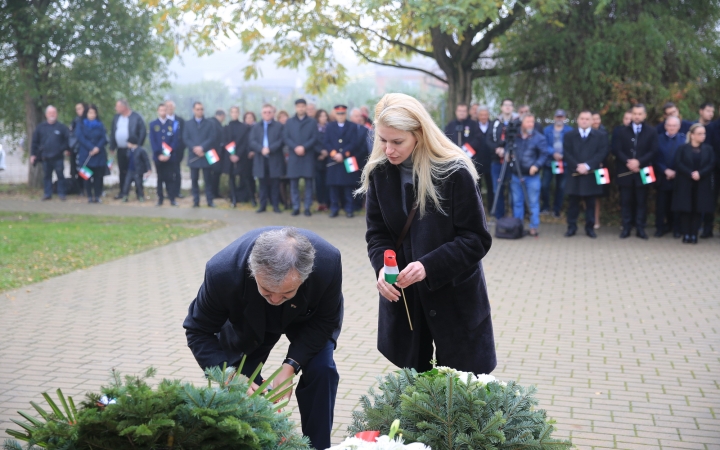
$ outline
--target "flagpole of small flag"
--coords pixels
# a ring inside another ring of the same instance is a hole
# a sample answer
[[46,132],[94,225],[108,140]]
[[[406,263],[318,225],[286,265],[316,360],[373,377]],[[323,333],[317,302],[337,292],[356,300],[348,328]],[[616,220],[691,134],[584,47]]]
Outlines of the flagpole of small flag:
[[88,154],[88,156],[78,171],[78,173],[83,179],[88,180],[92,177],[93,173],[94,172],[85,165],[89,162],[89,161],[92,155]]
[[[395,251],[389,249],[384,252],[384,280],[390,284],[395,284],[399,273]],[[413,327],[410,316],[407,300],[403,288],[400,288],[402,295],[411,332],[413,331]]]

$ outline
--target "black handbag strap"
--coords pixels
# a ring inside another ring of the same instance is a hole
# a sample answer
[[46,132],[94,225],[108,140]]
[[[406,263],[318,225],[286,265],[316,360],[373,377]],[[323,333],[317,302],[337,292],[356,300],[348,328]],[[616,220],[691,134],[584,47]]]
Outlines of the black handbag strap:
[[400,249],[403,242],[410,228],[415,215],[417,211],[417,206],[414,206],[411,210],[408,216],[407,220],[401,233],[396,243],[396,249]]

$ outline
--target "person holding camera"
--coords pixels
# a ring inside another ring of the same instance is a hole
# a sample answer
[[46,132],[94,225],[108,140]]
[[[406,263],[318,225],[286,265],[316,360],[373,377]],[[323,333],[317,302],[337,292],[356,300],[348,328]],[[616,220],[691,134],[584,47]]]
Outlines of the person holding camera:
[[[544,164],[548,156],[547,151],[547,142],[545,136],[537,131],[535,127],[535,117],[531,112],[522,116],[520,132],[515,140],[516,144],[514,159],[519,166],[522,177],[519,177],[515,170],[512,170],[511,187],[514,217],[523,220],[525,213],[525,192],[527,192],[528,202],[530,210],[530,219],[529,234],[534,237],[538,236],[540,205],[540,197],[541,183],[539,170]],[[505,156],[504,151],[499,155],[501,158]]]
[[511,121],[512,121],[518,116],[514,114],[514,102],[507,98],[502,100],[501,105],[501,114],[493,123],[486,133],[488,146],[492,152],[491,173],[494,187],[493,192],[496,197],[495,202],[496,202],[495,217],[499,219],[505,216],[504,188],[503,184],[509,175],[507,171],[505,180],[499,180],[503,162],[504,148],[506,144],[506,129]]

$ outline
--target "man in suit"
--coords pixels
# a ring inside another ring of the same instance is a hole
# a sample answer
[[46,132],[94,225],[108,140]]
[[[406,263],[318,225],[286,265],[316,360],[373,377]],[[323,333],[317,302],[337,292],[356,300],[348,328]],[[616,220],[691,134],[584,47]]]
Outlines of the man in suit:
[[157,206],[162,206],[164,199],[163,184],[169,198],[171,206],[178,206],[175,199],[176,192],[174,172],[174,161],[177,157],[177,136],[174,131],[174,122],[167,117],[165,103],[161,103],[157,108],[158,118],[150,123],[150,143],[157,174],[157,195],[158,197]]
[[566,169],[569,175],[566,184],[566,192],[568,196],[567,222],[568,226],[565,236],[570,237],[576,235],[580,201],[585,201],[585,231],[587,236],[593,238],[597,237],[594,230],[595,218],[595,200],[597,196],[602,194],[602,186],[597,183],[595,175],[595,170],[599,169],[608,152],[608,143],[606,134],[592,128],[592,113],[588,110],[582,110],[577,118],[578,130],[572,129],[565,134],[563,140],[563,157]]
[[629,126],[618,130],[617,140],[614,138],[614,153],[616,157],[617,184],[620,189],[622,228],[620,238],[625,238],[629,236],[634,222],[637,236],[643,239],[648,239],[646,232],[648,186],[643,183],[639,172],[644,168],[651,165],[657,152],[658,140],[656,130],[645,122],[647,115],[645,105],[637,104],[632,107],[632,120]]
[[262,107],[261,116],[262,120],[256,123],[250,132],[249,143],[249,148],[253,155],[253,175],[259,179],[260,189],[260,204],[257,212],[262,213],[266,211],[268,201],[272,203],[274,213],[281,213],[279,206],[279,198],[280,178],[283,174],[284,164],[283,145],[283,125],[274,120],[274,107],[268,103]]
[[490,120],[490,115],[489,108],[485,105],[478,105],[476,109],[477,120],[478,146],[476,157],[476,165],[481,176],[479,185],[484,179],[487,193],[487,203],[485,204],[486,210],[492,207],[494,200],[494,186],[491,169],[493,153],[494,153],[488,144],[488,137],[491,131],[492,124]]
[[312,216],[310,210],[313,199],[313,178],[318,149],[319,132],[315,119],[307,116],[307,102],[303,99],[298,99],[295,103],[296,115],[289,119],[284,127],[283,136],[284,142],[289,152],[286,177],[290,179],[291,188],[292,216],[300,215],[300,179],[304,180],[305,185],[304,198],[304,216]]
[[[254,206],[254,180],[252,177],[252,160],[248,158],[248,140],[251,127],[240,121],[240,109],[236,106],[230,107],[230,117],[231,119],[224,129],[225,136],[224,141],[227,143],[224,150],[228,153],[227,166],[225,170],[229,175],[229,182],[231,193],[231,197],[232,207],[236,206],[237,201],[252,201]],[[248,166],[250,169],[249,174],[247,170]]]
[[672,210],[672,202],[674,183],[674,179],[676,175],[675,166],[675,157],[678,148],[685,144],[686,136],[679,132],[681,125],[680,119],[674,116],[670,116],[665,121],[665,131],[658,136],[658,151],[653,162],[657,179],[656,188],[656,228],[655,237],[661,237],[666,233],[672,231],[675,238],[679,238],[681,234],[680,227],[680,219],[676,220],[675,215]]
[[[279,375],[273,381],[274,388],[302,372],[296,390],[303,434],[307,436],[315,449],[329,448],[339,376],[333,358],[343,319],[342,270],[340,251],[311,231],[292,228],[269,227],[255,230],[244,235],[214,256],[206,265],[204,281],[190,307],[184,323],[188,345],[201,368],[235,366],[246,356],[242,373],[249,377],[260,363],[265,363],[271,351],[284,333],[290,344]],[[262,374],[251,381],[251,391],[257,390],[262,381]],[[292,390],[284,398],[291,398]]]
[[212,188],[212,172],[211,165],[219,164],[219,158],[216,125],[204,117],[204,108],[201,102],[195,102],[193,106],[193,118],[185,123],[183,139],[190,151],[188,162],[191,174],[193,202],[194,207],[200,207],[199,188],[199,177],[202,170],[207,203],[209,207],[214,207]]
[[326,182],[330,190],[330,217],[335,219],[339,214],[341,201],[348,218],[354,218],[353,191],[359,184],[360,178],[359,161],[366,152],[362,141],[358,133],[358,128],[356,124],[346,121],[347,109],[346,105],[336,105],[334,111],[337,121],[328,123],[325,135],[324,147],[329,153],[327,168]]
[[[116,112],[112,122],[111,132],[109,138],[109,150],[117,154],[113,157],[118,162],[119,176],[121,190],[124,185],[129,163],[127,142],[130,137],[134,138],[138,146],[142,147],[144,143],[147,133],[145,123],[142,117],[136,112],[131,110],[127,101],[122,98],[116,102],[115,108]],[[119,193],[114,199],[122,199],[122,193]]]
[[176,105],[172,100],[165,101],[167,117],[174,122],[173,127],[174,127],[173,131],[176,137],[176,142],[177,148],[175,157],[172,161],[173,165],[173,180],[175,184],[175,197],[182,199],[184,196],[181,191],[181,183],[182,179],[181,172],[181,164],[185,154],[186,145],[183,140],[183,135],[185,120],[180,116],[175,114]]

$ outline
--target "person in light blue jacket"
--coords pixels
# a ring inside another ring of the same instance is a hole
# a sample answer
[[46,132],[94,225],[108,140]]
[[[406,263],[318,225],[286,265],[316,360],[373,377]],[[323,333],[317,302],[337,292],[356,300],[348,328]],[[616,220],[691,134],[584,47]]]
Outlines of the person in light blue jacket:
[[541,186],[541,213],[551,213],[550,196],[551,184],[554,177],[555,179],[555,192],[554,201],[552,205],[552,212],[554,217],[559,217],[562,207],[564,199],[565,177],[565,173],[554,174],[552,168],[553,161],[563,165],[563,140],[566,133],[574,129],[566,124],[566,114],[564,110],[558,109],[555,113],[554,120],[554,124],[547,126],[544,130],[544,135],[547,142],[547,149],[548,157],[543,168]]

